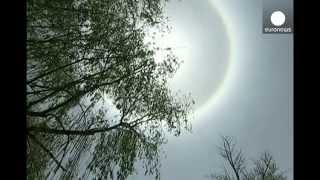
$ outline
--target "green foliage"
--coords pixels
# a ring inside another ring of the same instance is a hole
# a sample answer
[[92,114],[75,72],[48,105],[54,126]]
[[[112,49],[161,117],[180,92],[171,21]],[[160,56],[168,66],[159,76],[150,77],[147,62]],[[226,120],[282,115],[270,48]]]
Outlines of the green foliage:
[[[165,142],[165,131],[171,132],[178,136],[183,129],[190,130],[191,126],[188,121],[189,114],[193,103],[189,96],[173,94],[168,87],[167,81],[175,72],[180,65],[171,50],[162,63],[156,63],[154,59],[155,50],[145,43],[145,30],[153,26],[160,28],[165,24],[165,19],[162,14],[162,9],[165,2],[161,0],[81,0],[71,1],[27,0],[27,104],[28,138],[30,142],[34,141],[31,136],[37,137],[39,143],[30,143],[31,148],[42,154],[46,154],[43,159],[28,157],[28,178],[34,179],[34,175],[54,177],[64,179],[71,179],[80,176],[124,179],[135,171],[135,162],[143,162],[146,174],[154,175],[159,179],[159,146]],[[84,163],[81,157],[87,153],[92,153],[93,157],[86,165],[86,169],[83,174],[78,174],[79,164]],[[55,170],[46,175],[42,172],[46,167]],[[117,114],[111,117],[109,112]]]
[[42,151],[42,149],[31,141],[28,141],[27,148],[27,162],[33,162],[31,163],[27,163],[27,179],[31,179],[29,180],[36,179],[40,179],[40,178],[45,176],[44,171],[41,171],[41,168],[45,167],[50,158],[46,153]]

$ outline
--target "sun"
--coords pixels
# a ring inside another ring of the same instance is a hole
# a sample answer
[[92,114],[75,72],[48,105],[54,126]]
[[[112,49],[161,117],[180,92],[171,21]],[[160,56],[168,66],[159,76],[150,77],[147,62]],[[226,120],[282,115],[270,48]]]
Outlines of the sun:
[[170,3],[166,13],[170,19],[168,24],[171,28],[167,31],[161,31],[161,28],[152,28],[148,30],[146,40],[155,51],[155,60],[158,64],[165,60],[168,53],[170,51],[177,56],[180,66],[173,78],[168,81],[172,91],[184,94],[190,94],[195,101],[195,111],[197,112],[210,104],[216,98],[212,98],[217,94],[221,94],[221,90],[227,75],[230,63],[231,44],[229,34],[223,18],[219,12],[208,3],[209,7],[200,7],[207,8],[211,15],[203,15],[203,13],[199,13],[194,8],[192,2],[181,1],[183,2]]
[[[184,32],[179,29],[179,27],[173,26],[172,25],[170,30],[167,30],[169,29],[164,30],[161,28],[157,27],[153,27],[147,30],[147,35],[145,41],[150,47],[151,48],[155,50],[154,60],[158,63],[159,63],[163,62],[166,58],[167,54],[171,52],[175,55],[176,55],[178,59],[182,61],[189,58],[191,44],[190,46],[190,41],[187,37]],[[169,24],[170,26],[170,21]]]

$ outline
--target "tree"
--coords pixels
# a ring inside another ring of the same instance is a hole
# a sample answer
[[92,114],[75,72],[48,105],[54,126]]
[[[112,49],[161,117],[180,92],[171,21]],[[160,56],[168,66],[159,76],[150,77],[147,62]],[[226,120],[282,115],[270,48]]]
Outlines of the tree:
[[287,178],[282,174],[284,173],[279,172],[279,168],[276,163],[272,156],[269,152],[264,152],[259,159],[255,161],[255,166],[253,170],[257,178],[255,179],[264,180],[284,180]]
[[211,179],[222,180],[235,180],[233,179],[240,180],[285,180],[287,179],[277,166],[276,162],[272,156],[269,152],[263,152],[260,158],[253,163],[253,167],[249,168],[247,162],[246,164],[246,159],[241,149],[236,148],[236,143],[233,137],[227,136],[222,136],[222,144],[218,147],[220,154],[226,162],[227,166],[224,169],[223,173],[217,173],[208,175]]
[[[27,146],[27,172],[30,179],[49,177],[68,179],[80,176],[87,177],[92,176],[105,179],[124,179],[135,171],[135,163],[141,161],[145,169],[145,174],[152,174],[159,179],[159,147],[166,141],[165,131],[173,132],[177,137],[183,129],[190,130],[191,126],[187,119],[194,103],[189,95],[174,94],[168,87],[167,81],[175,72],[179,65],[178,59],[169,48],[165,61],[157,64],[154,59],[155,49],[145,42],[146,29],[156,26],[161,31],[166,31],[166,21],[162,14],[162,9],[165,1],[159,0],[81,0],[69,1],[27,0],[27,6]],[[40,170],[46,167],[55,170],[48,172]],[[78,173],[79,169],[85,163],[85,169]],[[83,156],[91,157],[84,163]]]

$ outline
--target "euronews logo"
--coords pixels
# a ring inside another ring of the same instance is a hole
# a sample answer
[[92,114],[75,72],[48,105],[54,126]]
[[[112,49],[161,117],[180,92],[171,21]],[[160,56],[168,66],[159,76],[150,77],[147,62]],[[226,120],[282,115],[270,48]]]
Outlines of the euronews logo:
[[276,11],[272,13],[270,19],[273,25],[278,26],[280,26],[284,24],[285,22],[285,18],[286,18],[284,13],[281,11]]
[[284,6],[280,7],[276,7],[277,5],[273,3],[274,4],[269,4],[265,5],[264,3],[263,20],[263,33],[292,33],[293,31],[293,16],[292,9],[288,8],[291,6],[286,7]]

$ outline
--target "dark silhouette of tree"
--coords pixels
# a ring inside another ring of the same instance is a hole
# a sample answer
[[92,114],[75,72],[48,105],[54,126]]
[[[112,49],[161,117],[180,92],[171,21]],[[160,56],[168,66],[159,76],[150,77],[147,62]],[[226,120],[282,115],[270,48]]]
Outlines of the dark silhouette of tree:
[[279,168],[276,163],[272,156],[269,152],[265,152],[261,155],[260,159],[256,160],[254,164],[255,164],[255,166],[253,170],[254,171],[253,174],[255,174],[257,178],[255,179],[264,180],[284,180],[287,178],[282,174],[284,173],[279,172]]
[[[188,121],[189,114],[194,103],[188,95],[173,94],[168,87],[167,81],[175,72],[179,66],[178,60],[169,47],[166,51],[167,55],[165,60],[157,64],[154,59],[155,48],[145,42],[146,30],[151,27],[156,27],[161,31],[165,32],[167,28],[165,18],[162,14],[162,10],[165,0],[79,0],[71,1],[27,0],[27,6],[27,117],[27,168],[28,178],[33,179],[53,177],[62,179],[97,177],[104,179],[124,179],[134,172],[135,162],[142,162],[146,174],[152,174],[159,180],[159,148],[166,140],[164,132],[169,131],[178,136],[183,129],[190,130],[191,126]],[[45,167],[48,167],[54,171],[44,171]],[[84,163],[83,156],[90,157]],[[78,170],[85,164],[85,169]]]
[[220,154],[226,162],[226,166],[224,167],[224,171],[221,173],[217,173],[208,175],[209,178],[219,180],[285,180],[287,179],[283,172],[281,172],[274,159],[269,152],[263,152],[261,156],[258,160],[255,160],[252,167],[246,163],[246,159],[241,149],[236,147],[236,143],[233,137],[227,136],[222,136],[222,144],[218,147]]

